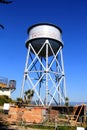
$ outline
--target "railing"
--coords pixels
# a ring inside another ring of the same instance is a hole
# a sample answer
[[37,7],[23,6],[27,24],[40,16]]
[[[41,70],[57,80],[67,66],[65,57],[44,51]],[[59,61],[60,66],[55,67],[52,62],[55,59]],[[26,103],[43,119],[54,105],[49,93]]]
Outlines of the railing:
[[0,87],[3,88],[7,87],[8,81],[8,79],[4,77],[1,77],[0,75]]

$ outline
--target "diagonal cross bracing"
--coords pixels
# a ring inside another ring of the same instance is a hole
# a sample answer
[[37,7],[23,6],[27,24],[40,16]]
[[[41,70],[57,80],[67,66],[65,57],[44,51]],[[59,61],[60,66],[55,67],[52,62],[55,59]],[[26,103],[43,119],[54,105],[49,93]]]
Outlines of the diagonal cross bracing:
[[[22,86],[21,97],[23,97],[23,94],[25,90],[25,88],[29,89],[29,88],[34,90],[34,98],[36,105],[49,106],[54,102],[54,100],[58,103],[56,104],[60,104],[65,102],[66,93],[65,78],[64,69],[63,60],[62,49],[61,45],[55,54],[54,51],[48,39],[42,44],[42,45],[39,51],[37,52],[36,53],[35,49],[31,43],[29,43],[27,56],[26,61],[24,74],[23,79]],[[45,56],[42,56],[41,58],[40,53],[42,52],[45,47]],[[47,55],[49,54],[49,48],[52,54],[51,56]],[[26,83],[27,81],[27,83],[26,87],[24,87]],[[32,61],[28,62],[30,58],[31,60]],[[33,53],[34,57],[32,57],[32,53]],[[39,100],[39,105],[38,103]],[[32,52],[31,51],[32,49]]]

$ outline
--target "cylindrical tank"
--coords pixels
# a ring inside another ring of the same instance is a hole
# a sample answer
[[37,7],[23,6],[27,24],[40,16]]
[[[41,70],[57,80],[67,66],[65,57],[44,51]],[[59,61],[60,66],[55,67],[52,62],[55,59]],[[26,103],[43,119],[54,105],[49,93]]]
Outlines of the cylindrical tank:
[[10,80],[9,83],[9,88],[12,89],[16,89],[16,81],[14,80]]
[[[26,47],[28,48],[29,43],[31,43],[37,54],[38,52],[46,40],[49,40],[49,44],[50,43],[52,48],[55,54],[56,53],[61,45],[63,47],[62,37],[61,39],[62,32],[60,28],[52,24],[42,23],[40,24],[36,24],[32,26],[28,29],[28,35],[29,35],[28,39],[26,43]],[[42,50],[40,54],[39,55],[44,57],[46,56],[45,51],[46,53],[46,45]],[[49,46],[48,55],[49,56],[53,55],[52,54],[52,52]],[[32,49],[31,51],[33,52]]]

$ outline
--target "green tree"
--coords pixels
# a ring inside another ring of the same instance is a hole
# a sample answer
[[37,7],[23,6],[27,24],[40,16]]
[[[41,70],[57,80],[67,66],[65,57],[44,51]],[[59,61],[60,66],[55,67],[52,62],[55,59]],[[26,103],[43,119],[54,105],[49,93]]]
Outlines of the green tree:
[[19,108],[20,107],[23,105],[23,99],[18,97],[16,100],[16,106],[17,104]]
[[27,103],[27,104],[31,102],[31,100],[34,95],[34,90],[30,89],[26,91],[25,90],[24,97],[25,103]]
[[0,0],[0,3],[7,4],[13,3],[11,2],[13,1],[2,0]]
[[17,98],[17,102],[23,103],[21,102],[23,102],[22,98]]
[[5,95],[0,95],[0,103],[1,107],[4,103],[12,103],[12,99]]
[[[2,0],[0,0],[0,3],[4,4],[8,4],[12,3],[12,1]],[[4,29],[4,27],[1,23],[0,26],[0,28]]]
[[67,96],[65,99],[65,106],[68,106],[69,104],[69,98]]

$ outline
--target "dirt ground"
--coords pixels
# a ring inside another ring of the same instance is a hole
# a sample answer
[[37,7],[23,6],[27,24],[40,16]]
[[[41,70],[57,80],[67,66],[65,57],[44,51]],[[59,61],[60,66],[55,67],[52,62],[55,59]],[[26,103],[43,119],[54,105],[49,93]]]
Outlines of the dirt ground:
[[[38,130],[38,129],[30,128],[28,127],[26,128],[24,126],[17,126],[17,125],[8,125],[8,123],[7,123],[8,114],[0,113],[0,130]],[[39,130],[40,130],[40,129]]]

